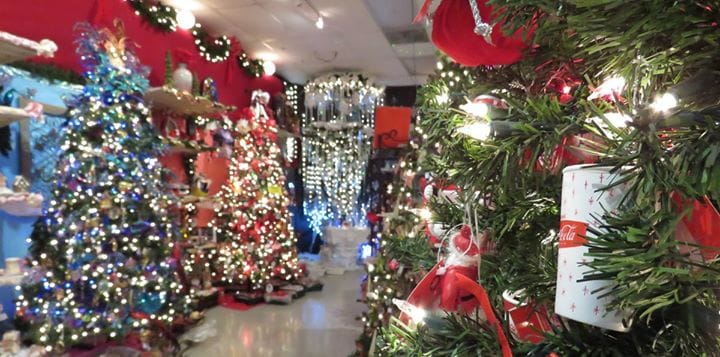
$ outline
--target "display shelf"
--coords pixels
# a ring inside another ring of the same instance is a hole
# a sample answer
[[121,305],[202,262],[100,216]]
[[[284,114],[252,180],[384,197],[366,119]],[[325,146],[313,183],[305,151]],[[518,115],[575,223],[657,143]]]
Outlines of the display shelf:
[[15,216],[29,216],[29,217],[42,215],[42,203],[43,199],[42,195],[34,193],[22,192],[24,193],[16,193],[0,194],[0,210]]
[[0,64],[9,63],[26,59],[39,55],[46,57],[52,57],[57,50],[57,46],[53,41],[45,39],[38,42],[21,37],[13,35],[7,32],[0,31]]
[[15,286],[20,284],[24,275],[22,274],[14,274],[12,275],[0,275],[0,286]]
[[31,115],[24,109],[5,106],[0,106],[0,128],[9,125],[14,122],[31,118]]
[[145,100],[152,105],[158,108],[167,110],[178,114],[187,115],[207,115],[223,113],[234,110],[234,107],[221,104],[210,100],[204,97],[195,96],[168,86],[150,88],[145,95]]

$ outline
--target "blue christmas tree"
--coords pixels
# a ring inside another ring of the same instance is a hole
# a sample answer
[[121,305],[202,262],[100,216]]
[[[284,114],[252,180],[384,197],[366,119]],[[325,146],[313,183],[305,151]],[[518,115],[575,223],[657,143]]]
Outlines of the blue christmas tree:
[[82,93],[72,100],[73,110],[65,127],[65,139],[62,145],[57,170],[58,181],[46,215],[37,222],[31,238],[29,269],[21,287],[22,294],[17,302],[17,314],[27,325],[30,338],[45,347],[47,351],[57,353],[71,346],[108,338],[121,339],[132,331],[166,330],[175,318],[187,314],[191,296],[183,295],[184,287],[177,275],[177,265],[172,255],[175,238],[173,225],[168,213],[172,201],[163,189],[162,168],[156,158],[163,145],[151,122],[149,109],[143,105],[143,93],[147,87],[147,69],[139,64],[122,33],[120,24],[115,33],[106,29],[98,31],[88,24],[80,24],[76,26],[78,51],[87,82]]

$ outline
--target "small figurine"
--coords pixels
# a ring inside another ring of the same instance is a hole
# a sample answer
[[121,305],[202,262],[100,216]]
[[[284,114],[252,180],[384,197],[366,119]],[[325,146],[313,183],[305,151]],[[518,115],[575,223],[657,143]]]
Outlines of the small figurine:
[[218,93],[216,85],[214,79],[210,77],[206,77],[208,78],[205,78],[202,84],[202,95],[213,101],[218,101]]
[[27,192],[30,186],[26,179],[22,176],[17,176],[13,183],[13,191],[18,193],[23,192]]

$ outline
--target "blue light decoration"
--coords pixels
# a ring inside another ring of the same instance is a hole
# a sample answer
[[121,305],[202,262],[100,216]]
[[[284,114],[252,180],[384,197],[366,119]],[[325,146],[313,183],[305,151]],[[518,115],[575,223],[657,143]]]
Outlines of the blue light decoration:
[[377,254],[378,246],[372,242],[362,242],[358,247],[357,259],[359,264],[363,264],[366,259],[373,257]]

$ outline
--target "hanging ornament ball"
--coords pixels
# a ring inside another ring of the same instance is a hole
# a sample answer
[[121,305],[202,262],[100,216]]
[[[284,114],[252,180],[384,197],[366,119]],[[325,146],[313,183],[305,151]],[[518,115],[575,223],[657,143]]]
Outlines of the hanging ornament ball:
[[432,40],[435,45],[458,63],[467,66],[494,65],[508,65],[519,61],[535,28],[534,23],[526,35],[526,28],[520,28],[510,37],[504,36],[502,28],[504,21],[497,18],[498,11],[487,4],[487,0],[477,0],[477,12],[474,14],[469,1],[465,0],[446,0],[441,2],[433,16],[432,35]]
[[107,194],[106,195],[105,194],[100,202],[100,209],[103,210],[107,210],[111,208],[112,207],[112,203],[111,200]]
[[269,193],[271,194],[278,195],[282,195],[282,187],[281,187],[278,185],[269,185],[268,190]]
[[118,183],[118,187],[121,192],[126,192],[132,189],[132,183],[127,181],[122,181]]
[[142,293],[139,297],[137,307],[138,310],[147,314],[153,314],[157,312],[161,309],[164,302],[162,298],[159,293]]
[[122,209],[119,207],[116,206],[111,208],[108,211],[108,218],[110,218],[112,220],[116,220],[120,218],[122,214]]

